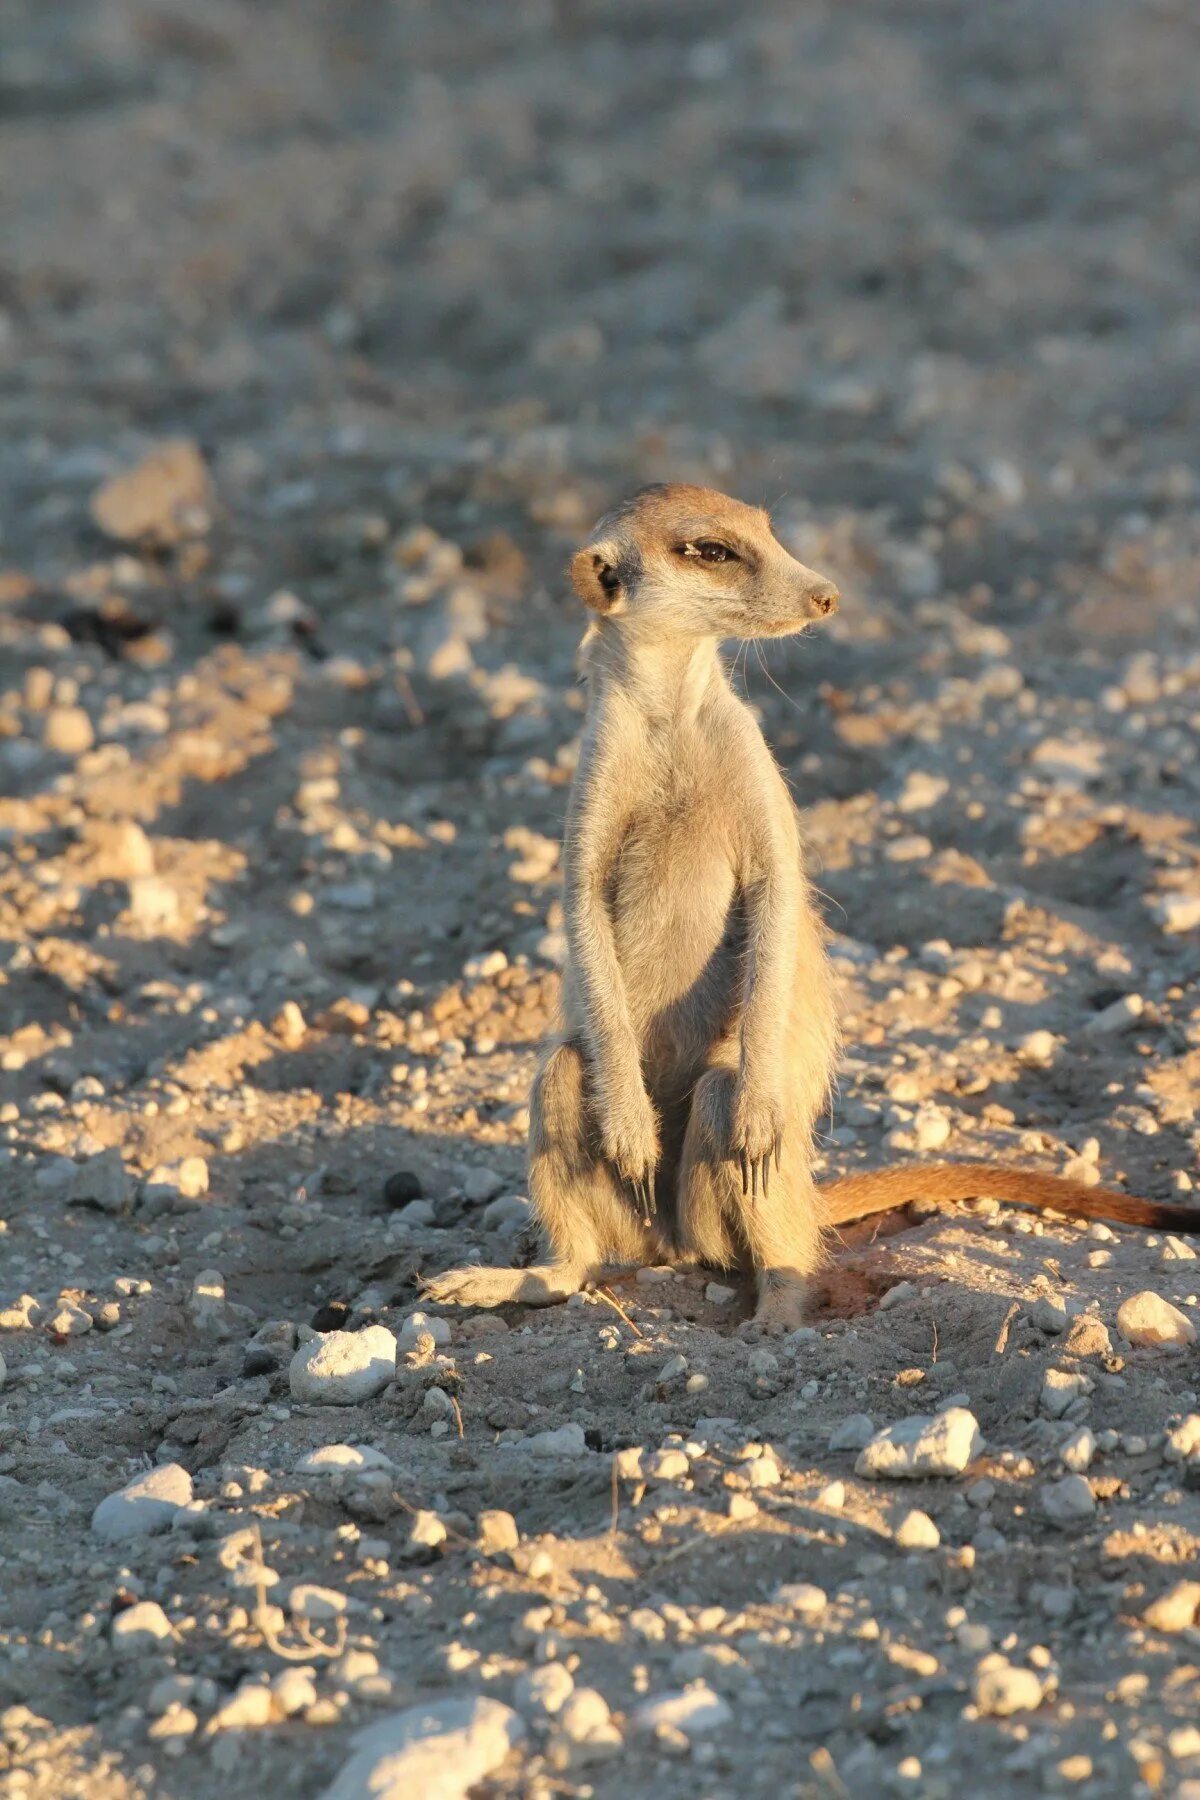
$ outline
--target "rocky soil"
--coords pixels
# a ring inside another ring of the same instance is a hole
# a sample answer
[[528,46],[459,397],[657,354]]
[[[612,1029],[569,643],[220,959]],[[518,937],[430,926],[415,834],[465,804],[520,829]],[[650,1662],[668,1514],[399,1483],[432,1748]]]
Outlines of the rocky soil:
[[583,1796],[1200,1795],[1200,1268],[1191,1242],[980,1204],[849,1232],[810,1327],[765,1340],[732,1277],[650,1270],[546,1314],[425,1316],[418,1277],[462,1259],[529,1255],[522,1147],[534,1047],[553,1016],[561,941],[557,844],[580,721],[576,611],[560,575],[573,538],[615,496],[650,478],[697,477],[773,505],[781,534],[845,595],[830,630],[733,660],[802,802],[842,983],[846,1053],[822,1167],[984,1154],[1186,1201],[1200,1183],[1200,396],[1200,112],[1195,14],[1176,0],[810,5],[292,1],[10,0],[0,30],[0,1219],[0,1793],[18,1800]]

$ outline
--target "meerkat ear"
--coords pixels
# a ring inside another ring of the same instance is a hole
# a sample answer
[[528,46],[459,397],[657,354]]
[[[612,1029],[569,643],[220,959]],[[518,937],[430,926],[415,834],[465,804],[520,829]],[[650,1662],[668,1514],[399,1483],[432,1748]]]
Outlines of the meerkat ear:
[[570,579],[577,594],[590,609],[601,614],[610,614],[620,609],[624,596],[624,587],[618,572],[616,546],[601,542],[585,545],[574,555],[569,566]]

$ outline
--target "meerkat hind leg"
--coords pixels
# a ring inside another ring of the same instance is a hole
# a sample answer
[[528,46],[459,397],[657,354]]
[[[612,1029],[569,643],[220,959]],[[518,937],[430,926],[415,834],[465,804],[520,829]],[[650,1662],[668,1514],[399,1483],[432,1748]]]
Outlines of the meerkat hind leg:
[[756,1320],[771,1329],[791,1330],[804,1323],[813,1288],[813,1278],[824,1260],[824,1226],[820,1198],[802,1156],[807,1135],[797,1127],[790,1140],[786,1130],[780,1168],[771,1170],[768,1189],[750,1197],[743,1196],[740,1171],[728,1155],[732,1102],[737,1075],[731,1059],[709,1069],[697,1083],[685,1142],[680,1180],[680,1235],[682,1247],[704,1261],[725,1267],[749,1265],[757,1277]]
[[485,1308],[509,1304],[548,1305],[567,1299],[609,1267],[636,1265],[664,1258],[659,1233],[638,1218],[610,1168],[600,1159],[588,1113],[586,1061],[575,1044],[563,1043],[551,1050],[535,1080],[531,1094],[529,1188],[533,1212],[551,1251],[551,1261],[524,1269],[463,1267],[429,1279],[423,1290],[430,1301]]

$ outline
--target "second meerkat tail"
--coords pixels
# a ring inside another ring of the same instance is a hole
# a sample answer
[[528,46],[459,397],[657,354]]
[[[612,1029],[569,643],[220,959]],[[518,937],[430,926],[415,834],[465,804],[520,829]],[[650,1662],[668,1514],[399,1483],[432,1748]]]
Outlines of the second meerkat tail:
[[821,1184],[820,1189],[832,1225],[851,1223],[920,1199],[947,1202],[988,1197],[1037,1209],[1200,1236],[1200,1208],[1150,1200],[1104,1187],[1091,1187],[1067,1177],[984,1162],[898,1165]]

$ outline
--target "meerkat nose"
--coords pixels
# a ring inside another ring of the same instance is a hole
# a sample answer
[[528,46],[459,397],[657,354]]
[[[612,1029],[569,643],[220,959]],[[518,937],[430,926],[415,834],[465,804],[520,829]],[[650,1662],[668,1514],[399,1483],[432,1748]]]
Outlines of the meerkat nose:
[[831,583],[824,583],[810,591],[808,598],[814,616],[828,617],[837,611],[840,598],[839,590]]

